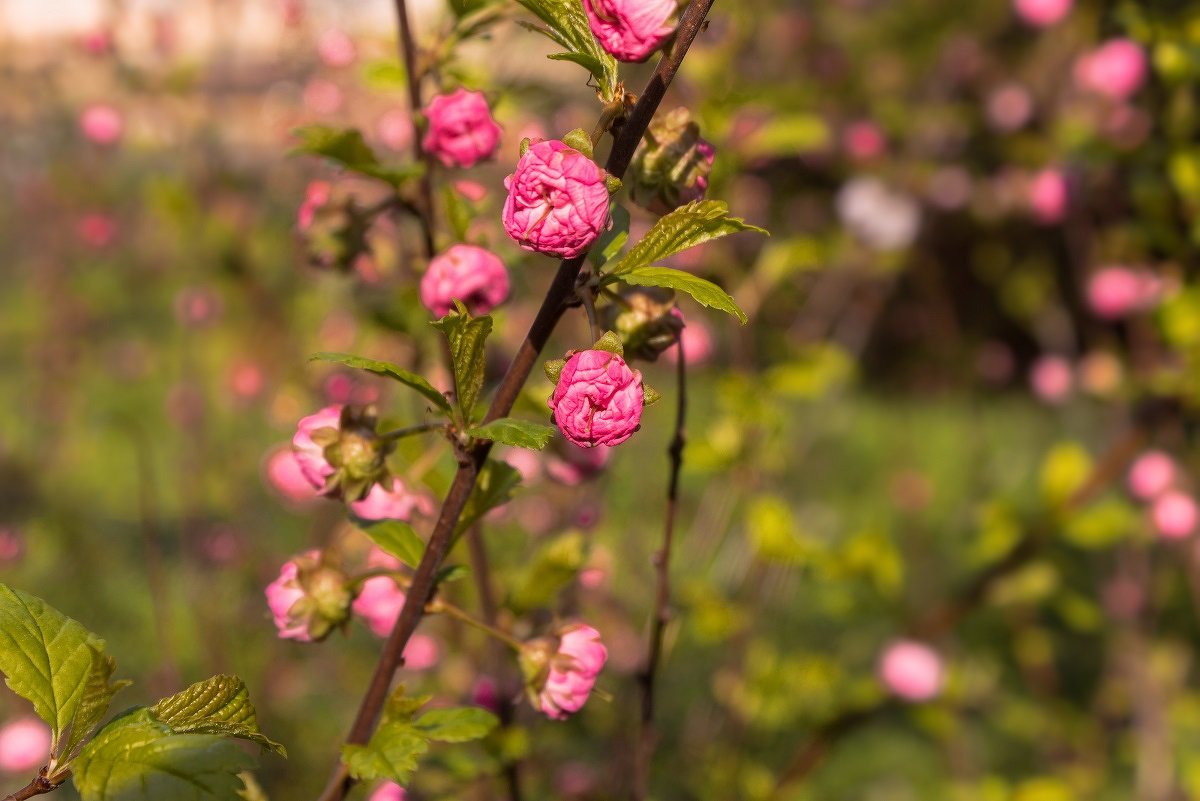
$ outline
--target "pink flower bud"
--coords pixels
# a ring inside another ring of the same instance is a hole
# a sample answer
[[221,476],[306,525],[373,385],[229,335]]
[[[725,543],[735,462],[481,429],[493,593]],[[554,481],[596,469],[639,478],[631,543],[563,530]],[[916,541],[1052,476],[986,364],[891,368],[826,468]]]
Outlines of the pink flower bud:
[[322,33],[317,40],[317,51],[321,61],[329,67],[338,68],[349,66],[354,63],[357,57],[357,52],[353,41],[345,32],[335,29],[331,29]]
[[1051,225],[1061,222],[1066,213],[1069,199],[1068,185],[1063,173],[1056,169],[1049,168],[1038,172],[1029,183],[1027,199],[1036,221],[1044,225]]
[[1060,22],[1071,10],[1074,0],[1014,0],[1014,7],[1019,17],[1028,24],[1035,27],[1048,27]]
[[86,138],[99,145],[113,145],[120,139],[123,131],[123,121],[120,112],[112,106],[101,104],[93,104],[84,109],[79,120],[80,129]]
[[320,641],[335,629],[348,621],[352,599],[345,574],[325,560],[320,551],[310,550],[287,561],[282,567],[278,578],[266,587],[265,594],[279,637],[304,642]]
[[608,224],[609,193],[605,181],[606,174],[591,159],[558,140],[546,140],[531,144],[504,183],[508,193],[503,210],[503,221],[507,234],[524,249],[563,258],[573,258],[586,252]]
[[493,156],[499,145],[501,129],[492,117],[484,93],[460,88],[453,93],[434,97],[423,111],[428,120],[428,129],[422,141],[422,150],[436,157],[447,167],[470,167]]
[[[294,618],[289,615],[290,610],[306,595],[298,580],[298,567],[294,561],[288,561],[282,566],[279,577],[265,588],[265,594],[280,638],[309,642],[312,638],[308,632],[307,621],[301,618]],[[319,559],[319,551],[309,551],[304,555],[313,559]]]
[[1188,536],[1195,530],[1200,512],[1195,501],[1189,494],[1179,491],[1168,491],[1158,497],[1151,508],[1151,515],[1154,526],[1164,539],[1180,539]]
[[454,309],[453,300],[461,301],[474,315],[486,314],[505,300],[509,293],[509,276],[501,259],[486,249],[473,245],[459,244],[451,247],[444,253],[432,259],[420,285],[421,302],[438,319]]
[[555,390],[547,403],[553,410],[555,421],[567,439],[580,447],[590,448],[599,445],[617,445],[627,440],[638,428],[644,405],[644,391],[641,373],[630,369],[621,356],[602,350],[586,350],[570,356],[563,367]]
[[676,11],[676,2],[672,0],[584,0],[583,4],[591,30],[605,50],[619,60],[627,62],[643,62],[672,35],[674,28],[668,21]]
[[941,692],[943,681],[943,667],[940,657],[929,647],[916,641],[902,640],[890,644],[883,653],[878,670],[880,679],[890,692],[907,701],[913,702],[930,700]]
[[431,514],[433,510],[430,500],[422,495],[409,492],[399,477],[392,477],[390,489],[385,489],[383,484],[375,484],[365,498],[350,505],[355,516],[364,520],[383,520],[388,519],[409,520],[413,515],[414,510],[422,514]]
[[388,637],[405,603],[405,595],[392,578],[385,576],[379,576],[367,580],[351,607],[353,613],[361,616],[371,631],[379,637]]
[[392,782],[388,782],[376,788],[367,801],[406,801],[407,797],[406,791],[396,783]]
[[319,490],[324,488],[329,477],[334,474],[335,468],[326,459],[324,446],[314,442],[313,435],[316,431],[328,428],[339,430],[342,405],[330,405],[313,414],[303,418],[297,423],[297,430],[292,441],[294,453],[301,472],[313,487]]
[[574,624],[561,635],[557,651],[549,660],[544,682],[537,693],[537,704],[539,709],[550,718],[561,720],[576,712],[584,706],[607,659],[608,653],[597,630],[584,624]]
[[23,717],[9,723],[0,728],[0,772],[22,773],[38,769],[47,763],[50,755],[51,741],[51,733],[49,727],[39,719],[32,717]]
[[1144,50],[1140,45],[1128,39],[1121,38],[1110,40],[1091,52],[1080,57],[1075,65],[1074,74],[1076,84],[1083,89],[1117,101],[1124,100],[1136,93],[1144,83],[1147,71],[1147,62]]
[[1143,501],[1151,501],[1169,489],[1176,477],[1175,461],[1166,453],[1156,450],[1141,453],[1131,465],[1128,475],[1128,486],[1131,494]]
[[1030,373],[1030,384],[1036,396],[1045,403],[1056,405],[1065,402],[1071,393],[1074,381],[1072,368],[1069,362],[1061,356],[1050,355],[1039,358],[1034,364]]
[[1158,299],[1159,287],[1154,277],[1143,271],[1120,266],[1111,266],[1100,269],[1092,275],[1087,288],[1088,304],[1096,315],[1106,320],[1117,320],[1149,307]]

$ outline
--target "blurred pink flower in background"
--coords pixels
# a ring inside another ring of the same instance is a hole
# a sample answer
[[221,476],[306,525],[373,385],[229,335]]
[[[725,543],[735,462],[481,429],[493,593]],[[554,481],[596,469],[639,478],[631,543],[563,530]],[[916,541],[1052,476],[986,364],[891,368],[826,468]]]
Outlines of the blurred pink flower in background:
[[369,797],[368,801],[406,801],[407,797],[406,791],[396,783],[392,782],[388,782],[379,786]]
[[1023,128],[1032,117],[1034,106],[1032,95],[1025,87],[1015,83],[1007,83],[991,93],[988,97],[986,106],[988,119],[994,128],[1003,132],[1011,132]]
[[330,182],[318,180],[309,183],[306,188],[304,198],[297,212],[297,229],[303,232],[310,228],[315,218],[316,212],[329,203],[332,196],[332,188]]
[[352,65],[358,56],[354,42],[344,31],[337,29],[328,29],[320,34],[316,44],[317,52],[322,62],[329,67],[340,68]]
[[13,526],[0,525],[0,564],[13,562],[20,558],[24,551],[24,542],[19,530]]
[[437,158],[444,166],[466,168],[493,157],[499,145],[501,129],[492,116],[487,100],[482,92],[459,88],[453,93],[434,96],[422,112],[428,120],[428,127],[422,142],[422,150]]
[[411,146],[413,138],[413,131],[411,118],[405,110],[396,108],[389,110],[380,116],[375,125],[376,135],[383,144],[392,151],[399,152],[405,151]]
[[351,605],[352,612],[360,616],[374,634],[380,637],[386,637],[390,632],[405,603],[405,595],[392,578],[387,576],[378,576],[369,579],[364,583],[362,589]]
[[306,83],[303,92],[304,105],[310,111],[320,115],[331,115],[338,111],[342,105],[343,97],[342,91],[336,83],[322,78],[313,78]]
[[880,679],[890,692],[907,701],[924,701],[932,699],[940,693],[944,681],[942,661],[937,653],[923,643],[909,640],[900,640],[888,645],[881,657],[878,670]]
[[410,670],[426,670],[435,666],[439,662],[440,650],[437,640],[431,636],[419,633],[415,633],[410,639],[404,651],[404,667]]
[[527,485],[537,480],[540,476],[542,468],[542,457],[537,453],[525,449],[513,448],[506,451],[501,459],[514,468],[520,473],[523,483]]
[[422,494],[409,492],[399,477],[393,477],[391,489],[385,489],[382,484],[375,484],[364,499],[351,504],[351,508],[356,516],[365,520],[379,520],[390,519],[409,520],[415,510],[425,516],[433,513],[433,502]]
[[562,444],[546,456],[545,465],[546,473],[551,479],[567,486],[576,486],[586,480],[599,474],[611,459],[612,453],[610,446],[601,445],[589,448],[582,447],[568,440],[564,440]]
[[879,157],[884,154],[887,144],[885,136],[879,127],[874,122],[867,120],[861,120],[852,123],[845,128],[842,137],[842,146],[845,152],[853,159],[857,161],[868,161]]
[[1066,213],[1069,200],[1069,190],[1065,176],[1059,169],[1048,168],[1040,171],[1034,175],[1028,186],[1028,203],[1036,220],[1043,225],[1051,225],[1061,222]]
[[1140,89],[1147,75],[1147,59],[1142,47],[1130,39],[1120,38],[1110,40],[1091,52],[1083,55],[1076,62],[1074,72],[1075,81],[1080,88],[1115,100],[1125,100]]
[[1116,320],[1151,307],[1158,299],[1161,287],[1155,276],[1147,271],[1121,266],[1110,266],[1099,269],[1091,276],[1087,288],[1087,298],[1089,306],[1096,315],[1107,320]]
[[1129,490],[1138,500],[1149,501],[1155,499],[1171,487],[1176,477],[1176,466],[1174,460],[1163,451],[1153,450],[1141,453],[1131,465],[1127,478]]
[[1045,355],[1036,360],[1030,371],[1030,385],[1036,397],[1048,404],[1056,405],[1065,402],[1073,389],[1074,379],[1072,366],[1065,358],[1055,355]]
[[1015,360],[1011,348],[1003,342],[998,340],[988,340],[981,344],[976,355],[976,371],[980,378],[989,383],[998,385],[1006,383],[1012,378],[1015,368]]
[[288,500],[295,503],[300,503],[318,498],[318,492],[306,477],[294,452],[290,446],[283,446],[272,452],[265,462],[265,475],[270,486]]
[[[711,359],[714,349],[714,341],[711,331],[706,323],[697,316],[687,321],[680,335],[686,361],[689,366],[699,366],[705,364]],[[669,363],[677,363],[679,347],[673,345],[664,352],[664,356]]]
[[508,273],[502,260],[492,252],[474,245],[457,244],[432,259],[420,282],[420,296],[422,304],[437,318],[441,318],[454,308],[453,301],[458,300],[474,315],[486,314],[508,298],[510,286]]
[[194,327],[198,327],[214,322],[220,317],[222,306],[219,296],[211,289],[204,287],[190,287],[182,289],[176,294],[174,308],[177,319],[183,324]]
[[77,224],[76,231],[81,241],[90,248],[99,249],[111,244],[115,238],[117,230],[117,224],[111,215],[99,212],[91,212],[82,216]]
[[0,727],[0,771],[18,773],[36,770],[46,764],[50,755],[51,741],[51,733],[49,727],[39,719],[31,716],[17,719]]
[[500,708],[498,689],[496,683],[491,677],[485,675],[478,678],[472,692],[472,704],[488,710],[494,713],[498,713]]
[[81,35],[80,44],[84,51],[91,56],[103,56],[111,52],[113,48],[113,40],[111,32],[105,28],[96,28]]
[[474,181],[466,180],[461,180],[453,182],[453,187],[455,191],[469,201],[477,203],[482,201],[486,196],[488,192],[487,188],[482,184]]
[[1020,18],[1029,25],[1036,27],[1046,27],[1054,25],[1066,17],[1072,9],[1073,0],[1014,0],[1015,10]]
[[265,385],[265,381],[262,369],[252,361],[240,361],[230,366],[227,376],[227,384],[231,392],[235,397],[246,400],[255,398],[260,395]]
[[79,127],[85,137],[96,144],[105,145],[113,145],[121,138],[124,126],[121,113],[114,107],[104,104],[93,104],[86,107],[82,112],[79,119]]
[[1164,493],[1155,500],[1151,509],[1151,515],[1154,526],[1164,539],[1180,539],[1188,536],[1195,530],[1198,518],[1198,510],[1196,502],[1191,495],[1181,491],[1172,490]]

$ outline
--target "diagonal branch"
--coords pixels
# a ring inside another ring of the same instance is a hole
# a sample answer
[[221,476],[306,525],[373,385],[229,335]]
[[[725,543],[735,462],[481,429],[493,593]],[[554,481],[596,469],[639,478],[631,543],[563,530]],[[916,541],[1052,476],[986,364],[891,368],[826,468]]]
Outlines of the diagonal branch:
[[[383,650],[348,737],[347,744],[365,744],[373,732],[397,669],[403,664],[402,652],[423,617],[425,607],[435,591],[436,575],[447,554],[463,510],[492,445],[485,440],[474,445],[459,466],[409,590],[408,598]],[[628,119],[617,133],[605,168],[618,179],[623,176],[638,145],[690,46],[699,33],[715,0],[692,0],[682,15],[674,48],[660,59],[655,71]],[[562,261],[526,337],[512,361],[485,416],[484,423],[507,416],[574,292],[575,280],[583,264],[585,255]],[[354,782],[340,761],[319,801],[342,801]]]

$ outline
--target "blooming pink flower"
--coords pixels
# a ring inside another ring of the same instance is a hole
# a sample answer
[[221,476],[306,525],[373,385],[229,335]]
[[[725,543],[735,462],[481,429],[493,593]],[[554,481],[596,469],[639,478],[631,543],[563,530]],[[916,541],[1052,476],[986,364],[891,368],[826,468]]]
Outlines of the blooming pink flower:
[[19,773],[35,770],[45,764],[50,756],[51,734],[49,727],[39,719],[32,717],[23,717],[9,723],[0,728],[0,771]]
[[323,428],[339,429],[342,406],[336,404],[328,406],[313,414],[303,418],[297,423],[297,430],[292,441],[293,449],[300,471],[313,487],[320,490],[324,487],[327,479],[335,473],[335,469],[325,458],[324,448],[312,440],[312,433]]
[[[280,638],[308,642],[312,641],[308,628],[308,621],[303,617],[290,614],[291,610],[306,594],[298,581],[299,570],[295,560],[289,560],[282,567],[278,578],[266,587],[265,594]],[[315,561],[321,557],[319,551],[312,550],[305,553],[304,557]]]
[[1059,404],[1065,401],[1070,394],[1074,383],[1073,372],[1070,364],[1064,357],[1053,355],[1040,357],[1034,364],[1030,373],[1030,384],[1036,396],[1043,401],[1050,404]]
[[921,643],[909,640],[900,640],[889,645],[885,650],[880,661],[878,670],[880,679],[890,692],[907,701],[926,701],[938,695],[943,685],[943,668],[941,660],[935,651]]
[[485,314],[507,299],[510,287],[508,273],[500,258],[484,248],[467,244],[457,244],[433,259],[421,280],[420,293],[422,303],[437,317],[442,317],[454,309],[453,300],[460,300],[472,314]]
[[104,104],[94,104],[86,107],[81,114],[79,121],[80,128],[85,137],[96,144],[105,145],[115,144],[121,137],[123,130],[123,120],[119,111],[114,107]]
[[317,492],[302,470],[296,454],[291,447],[283,446],[271,453],[266,460],[264,470],[268,483],[287,500],[296,503],[301,503],[319,497]]
[[1156,450],[1151,450],[1143,453],[1137,457],[1131,466],[1127,477],[1129,490],[1137,498],[1144,501],[1151,501],[1169,489],[1175,479],[1176,469],[1174,460],[1166,453]]
[[432,504],[428,498],[419,494],[409,492],[399,477],[393,477],[390,491],[380,483],[373,486],[366,497],[359,501],[351,503],[351,508],[355,516],[364,520],[383,520],[388,519],[409,520],[415,510],[423,514],[432,514]]
[[385,112],[376,123],[376,134],[382,143],[391,150],[398,152],[405,151],[410,146],[413,136],[412,122],[406,110],[396,108]]
[[590,448],[599,445],[615,445],[626,441],[638,428],[644,405],[644,390],[640,372],[630,369],[621,356],[602,350],[587,350],[572,354],[563,367],[555,390],[547,403],[553,410],[555,421],[567,439],[580,447]]
[[584,706],[607,659],[608,653],[597,630],[584,624],[575,624],[561,635],[558,651],[550,660],[549,672],[544,685],[538,695],[538,705],[541,711],[552,719],[564,719]]
[[297,229],[304,232],[310,228],[315,218],[317,211],[330,202],[332,191],[329,182],[319,180],[310,182],[305,189],[305,197],[297,213]]
[[1143,47],[1128,39],[1120,38],[1111,40],[1091,52],[1080,57],[1075,66],[1074,75],[1077,85],[1086,90],[1118,101],[1127,99],[1139,90],[1145,80],[1147,72],[1147,60]]
[[1060,170],[1048,168],[1037,173],[1029,183],[1027,199],[1036,221],[1044,225],[1051,225],[1060,222],[1064,217],[1067,209],[1069,197],[1067,181]]
[[1071,10],[1074,0],[1014,0],[1014,8],[1023,21],[1032,26],[1039,27],[1049,27],[1061,21]]
[[503,220],[506,232],[524,249],[549,255],[571,258],[585,253],[607,225],[609,200],[604,171],[589,158],[558,140],[546,140],[531,144],[504,183],[508,193],[503,210]]
[[336,29],[329,29],[321,34],[317,41],[317,51],[320,58],[327,66],[337,68],[349,66],[354,63],[357,57],[357,52],[353,40],[343,31]]
[[887,143],[882,131],[874,122],[867,120],[861,120],[852,123],[843,131],[842,142],[843,148],[850,157],[857,161],[867,161],[877,158],[885,152]]
[[358,596],[353,602],[351,608],[353,612],[363,618],[370,630],[379,637],[386,637],[391,631],[405,603],[405,595],[392,578],[387,576],[377,576],[366,581]]
[[1195,530],[1200,512],[1193,497],[1185,492],[1177,491],[1168,491],[1157,498],[1151,509],[1152,522],[1161,536],[1166,539],[1180,539],[1188,536]]
[[584,9],[587,15],[590,28],[604,49],[619,60],[629,62],[644,62],[674,32],[674,25],[667,22],[676,10],[676,2],[672,0],[584,0]]
[[94,212],[85,214],[79,221],[76,228],[79,238],[88,246],[95,249],[103,248],[112,242],[115,237],[117,228],[115,220],[108,214]]
[[436,157],[447,167],[469,167],[494,155],[499,145],[501,129],[492,117],[484,93],[460,88],[453,93],[434,97],[423,111],[429,122],[428,129],[422,141],[422,150]]
[[406,801],[407,795],[405,789],[393,782],[388,782],[379,786],[369,797],[368,801]]

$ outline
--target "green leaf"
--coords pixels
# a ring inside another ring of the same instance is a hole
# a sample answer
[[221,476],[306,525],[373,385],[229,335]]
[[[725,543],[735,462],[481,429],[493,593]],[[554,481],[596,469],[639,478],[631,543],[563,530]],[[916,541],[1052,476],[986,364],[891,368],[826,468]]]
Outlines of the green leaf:
[[342,759],[353,777],[362,781],[387,779],[402,785],[410,780],[417,767],[417,759],[428,751],[428,737],[407,721],[389,721],[379,726],[366,745],[345,745],[342,750]]
[[447,184],[443,189],[443,194],[446,210],[446,215],[457,240],[465,241],[468,229],[472,220],[472,215],[470,207],[466,199],[455,190],[452,184]]
[[[60,753],[60,739],[68,730],[83,706],[98,653],[103,650],[104,642],[79,623],[57,611],[38,598],[0,583],[0,673],[5,674],[7,686],[18,695],[30,701],[39,717],[51,727],[55,754]],[[89,705],[88,718],[95,716]]]
[[211,734],[247,740],[283,756],[287,756],[284,747],[263,735],[258,727],[255,709],[250,701],[248,690],[240,678],[230,675],[218,675],[192,685],[179,693],[161,700],[149,709],[153,716],[170,727],[173,732]]
[[472,419],[472,412],[483,386],[485,363],[485,342],[491,332],[493,322],[490,316],[471,317],[459,303],[458,308],[432,324],[442,331],[448,341],[455,381],[456,393],[464,424]]
[[624,357],[624,346],[619,336],[614,332],[610,330],[604,333],[592,346],[592,350],[600,350]]
[[613,201],[610,205],[610,215],[611,223],[609,229],[603,232],[589,252],[588,259],[597,270],[616,257],[629,238],[630,215],[628,211],[620,204]]
[[71,723],[54,752],[54,757],[59,763],[71,761],[78,753],[84,742],[102,721],[115,694],[132,683],[126,680],[112,682],[111,678],[115,668],[115,660],[96,648],[92,648],[92,663],[79,707]]
[[476,485],[464,508],[460,521],[456,529],[456,538],[492,509],[511,501],[512,493],[521,481],[520,473],[510,465],[501,461],[489,459],[481,470],[477,478]]
[[566,359],[547,360],[543,366],[545,375],[552,383],[557,384],[560,378],[562,370],[565,368]]
[[591,159],[593,158],[593,147],[589,133],[581,128],[576,128],[564,135],[561,140],[567,145]]
[[640,267],[620,275],[620,280],[633,285],[665,287],[681,291],[689,295],[698,303],[736,316],[743,325],[747,323],[748,317],[736,304],[732,297],[714,283],[686,272],[670,268],[656,267]]
[[453,743],[460,743],[482,738],[492,731],[499,723],[498,718],[487,710],[477,707],[461,707],[457,708],[442,708],[431,710],[416,720],[415,728],[431,740]]
[[340,364],[350,367],[364,370],[391,378],[417,391],[433,403],[441,411],[446,414],[451,414],[453,410],[447,398],[422,377],[391,363],[340,353],[320,352],[310,356],[310,361],[322,361]]
[[703,200],[689,203],[676,209],[659,219],[652,229],[609,271],[609,275],[618,276],[659,262],[679,252],[728,235],[744,231],[768,234],[764,229],[745,223],[742,219],[729,216],[727,206],[723,201]]
[[397,189],[407,182],[422,175],[425,167],[420,164],[406,165],[402,167],[390,167],[383,165],[357,129],[353,128],[340,129],[325,125],[313,124],[294,129],[293,134],[300,139],[300,144],[291,151],[291,155],[304,154],[322,156],[349,171],[384,181]]
[[503,444],[537,450],[544,449],[555,433],[555,428],[550,425],[508,418],[499,418],[488,423],[471,429],[469,433],[475,438],[486,439]]
[[74,783],[84,801],[225,801],[235,798],[243,786],[238,774],[253,766],[253,760],[233,742],[212,734],[174,734],[166,724],[154,719],[148,709],[142,707],[110,722],[85,746],[73,767]]
[[510,608],[519,613],[549,606],[557,596],[560,590],[572,581],[584,565],[586,556],[585,540],[582,534],[576,531],[557,537],[541,546],[524,572],[516,582],[507,603]]
[[545,28],[524,23],[526,27],[544,34],[565,49],[565,53],[550,55],[552,59],[573,61],[585,67],[596,79],[600,98],[607,103],[616,97],[618,81],[616,60],[602,48],[591,31],[581,3],[570,0],[518,0],[523,6],[534,14],[545,24]]
[[426,544],[407,523],[394,519],[375,521],[356,519],[355,521],[359,528],[383,550],[411,567],[417,567],[424,553]]

